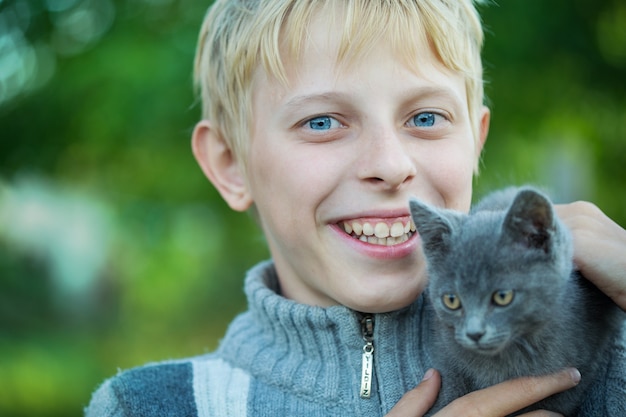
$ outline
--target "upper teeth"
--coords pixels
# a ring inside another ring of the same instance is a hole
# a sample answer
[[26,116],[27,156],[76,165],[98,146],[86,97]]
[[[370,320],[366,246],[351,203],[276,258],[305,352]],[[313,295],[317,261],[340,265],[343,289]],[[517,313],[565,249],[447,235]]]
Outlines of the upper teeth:
[[395,222],[390,225],[385,222],[378,222],[374,224],[367,222],[362,223],[358,221],[350,221],[343,222],[343,227],[346,233],[350,234],[362,241],[376,244],[387,245],[400,243],[406,241],[416,229],[412,219],[404,223],[399,221]]

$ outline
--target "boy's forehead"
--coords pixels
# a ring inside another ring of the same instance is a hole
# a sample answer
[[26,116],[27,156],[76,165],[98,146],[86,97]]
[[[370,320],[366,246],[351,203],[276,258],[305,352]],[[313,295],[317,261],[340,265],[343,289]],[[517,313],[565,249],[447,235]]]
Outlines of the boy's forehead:
[[380,55],[381,50],[385,51],[386,59],[394,61],[398,66],[411,71],[418,75],[422,75],[422,69],[436,67],[437,72],[456,78],[461,75],[446,67],[437,56],[422,27],[415,25],[421,36],[407,36],[400,43],[396,38],[398,33],[392,29],[372,32],[367,38],[361,40],[361,47],[353,47],[351,39],[345,36],[346,28],[335,23],[343,17],[343,8],[336,6],[340,10],[330,18],[326,14],[327,9],[320,7],[311,17],[306,27],[302,29],[305,34],[294,46],[294,37],[284,36],[285,41],[280,45],[279,53],[280,67],[285,73],[277,75],[276,66],[264,66],[266,80],[277,79],[290,84],[296,82],[314,66],[319,70],[320,65],[314,65],[322,63],[330,77],[338,78],[349,75],[357,79],[359,69],[366,63],[371,66],[370,54]]

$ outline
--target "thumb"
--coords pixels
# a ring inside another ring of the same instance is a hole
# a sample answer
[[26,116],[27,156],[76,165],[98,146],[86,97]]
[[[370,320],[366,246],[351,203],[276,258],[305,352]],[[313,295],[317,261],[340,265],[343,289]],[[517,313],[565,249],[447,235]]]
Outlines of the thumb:
[[385,417],[422,417],[433,405],[437,398],[441,384],[441,378],[439,373],[435,369],[431,369],[426,372],[423,379],[417,387],[406,393]]

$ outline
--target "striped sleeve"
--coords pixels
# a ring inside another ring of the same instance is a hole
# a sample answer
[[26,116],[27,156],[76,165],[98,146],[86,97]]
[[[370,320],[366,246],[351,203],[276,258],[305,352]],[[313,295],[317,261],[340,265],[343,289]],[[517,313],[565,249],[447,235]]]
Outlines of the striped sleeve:
[[198,417],[212,417],[216,416],[245,417],[247,413],[248,396],[250,381],[249,375],[240,369],[233,368],[221,359],[214,359],[210,360],[194,360],[193,365],[193,390],[198,413]]
[[177,363],[164,363],[144,366],[126,371],[108,380],[96,391],[86,412],[86,417],[130,417],[134,416],[151,417],[193,417],[197,415],[192,386],[193,376],[193,368],[191,362],[179,362]]

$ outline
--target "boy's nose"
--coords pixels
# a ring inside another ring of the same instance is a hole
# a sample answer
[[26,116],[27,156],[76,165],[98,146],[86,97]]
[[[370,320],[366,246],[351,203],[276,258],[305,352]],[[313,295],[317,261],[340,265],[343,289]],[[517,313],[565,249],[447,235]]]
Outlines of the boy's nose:
[[387,133],[374,136],[362,142],[362,149],[360,161],[360,178],[386,190],[396,190],[400,188],[412,178],[416,175],[416,167],[403,138],[394,133],[387,132]]

